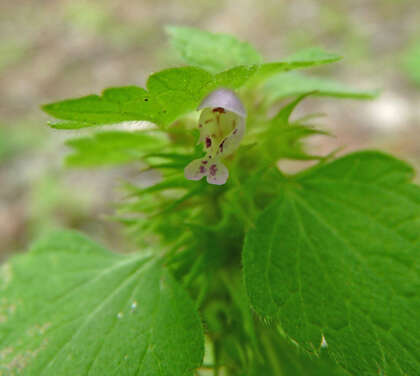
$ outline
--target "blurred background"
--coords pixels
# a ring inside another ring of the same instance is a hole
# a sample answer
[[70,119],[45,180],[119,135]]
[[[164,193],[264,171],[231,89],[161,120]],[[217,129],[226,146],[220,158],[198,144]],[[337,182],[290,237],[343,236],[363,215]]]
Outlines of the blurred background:
[[325,98],[308,98],[299,109],[300,113],[319,112],[328,115],[319,121],[325,129],[332,131],[336,137],[315,139],[310,147],[325,152],[342,145],[345,152],[364,147],[383,149],[409,161],[420,169],[420,149],[418,131],[420,123],[420,0],[282,0],[139,0],[135,1],[103,0],[18,0],[14,1],[0,0],[0,261],[12,252],[24,250],[33,238],[46,229],[62,226],[79,229],[115,249],[126,250],[134,246],[125,239],[121,226],[109,219],[114,209],[114,203],[122,194],[118,187],[122,180],[132,174],[131,168],[80,170],[63,168],[63,156],[67,153],[63,141],[68,137],[78,135],[78,131],[56,131],[46,126],[47,117],[38,108],[43,103],[99,92],[108,86],[143,85],[151,72],[180,64],[164,33],[164,25],[188,25],[211,31],[231,33],[254,44],[268,60],[277,60],[304,47],[317,46],[344,56],[342,62],[309,71],[336,79],[360,89],[381,89],[381,95],[373,101],[340,100]]

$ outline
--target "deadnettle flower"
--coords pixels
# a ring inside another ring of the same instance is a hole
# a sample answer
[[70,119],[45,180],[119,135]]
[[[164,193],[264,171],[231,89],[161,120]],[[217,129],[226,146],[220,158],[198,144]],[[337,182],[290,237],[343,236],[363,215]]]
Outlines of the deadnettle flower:
[[238,147],[245,133],[245,124],[246,112],[241,101],[234,92],[228,89],[220,88],[210,93],[199,105],[198,110],[202,110],[198,124],[200,135],[198,143],[203,143],[206,154],[203,158],[197,159],[188,164],[185,168],[184,173],[185,177],[190,180],[199,180],[206,175],[207,182],[211,184],[222,185],[227,181],[229,174],[227,167],[222,163],[222,159],[232,154]]

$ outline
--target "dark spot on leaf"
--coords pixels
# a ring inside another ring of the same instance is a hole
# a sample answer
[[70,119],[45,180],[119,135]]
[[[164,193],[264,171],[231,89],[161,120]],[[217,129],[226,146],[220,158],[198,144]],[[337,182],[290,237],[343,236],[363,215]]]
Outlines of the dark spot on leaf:
[[148,100],[148,98],[144,98],[144,101],[147,102]]
[[207,164],[209,162],[205,160],[204,161],[203,159],[202,164]]

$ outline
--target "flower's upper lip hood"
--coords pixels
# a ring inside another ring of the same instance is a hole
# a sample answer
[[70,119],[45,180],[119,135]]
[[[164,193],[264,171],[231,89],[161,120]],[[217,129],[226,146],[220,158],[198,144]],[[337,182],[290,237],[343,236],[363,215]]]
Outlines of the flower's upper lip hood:
[[228,111],[232,112],[244,118],[246,117],[246,111],[242,103],[236,94],[232,90],[224,88],[220,88],[213,91],[206,97],[203,100],[198,107],[197,110],[200,110],[204,108],[215,108],[219,107],[223,108]]

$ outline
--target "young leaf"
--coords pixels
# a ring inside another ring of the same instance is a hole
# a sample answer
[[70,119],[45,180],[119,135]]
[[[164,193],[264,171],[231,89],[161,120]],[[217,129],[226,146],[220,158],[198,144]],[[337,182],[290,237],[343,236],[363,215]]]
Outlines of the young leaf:
[[159,261],[145,255],[119,255],[110,252],[81,235],[69,231],[54,233],[37,242],[29,253],[15,257],[2,267],[0,277],[0,374],[11,375],[158,375],[192,375],[193,369],[200,366],[203,353],[203,335],[199,318],[189,297]]
[[318,130],[311,126],[298,121],[294,122],[289,121],[291,114],[297,105],[306,97],[313,93],[305,93],[295,99],[281,108],[279,112],[271,119],[266,123],[264,132],[260,134],[261,151],[267,161],[275,163],[280,159],[285,158],[301,160],[321,159],[321,157],[307,153],[304,149],[303,139],[316,135],[328,135],[325,131]]
[[168,143],[164,136],[156,133],[142,131],[138,132],[112,131],[103,132],[97,133],[91,137],[78,138],[69,140],[66,144],[74,150],[74,153],[70,154],[66,159],[67,164],[74,166],[82,166],[86,167],[102,165],[109,165],[126,163],[140,160],[143,157],[149,152],[162,150]]
[[90,126],[110,124],[126,121],[139,120],[146,120],[161,126],[165,126],[173,122],[180,116],[195,110],[203,98],[217,87],[236,89],[242,86],[255,72],[255,68],[238,67],[213,76],[205,70],[193,67],[184,67],[167,69],[151,75],[147,82],[147,90],[134,86],[105,89],[101,96],[93,95],[61,101],[45,105],[41,108],[46,112],[56,118],[66,121],[49,124],[54,128],[63,129],[77,129]]
[[[151,75],[147,82],[146,89],[134,86],[106,89],[101,96],[93,95],[47,104],[42,107],[45,112],[61,121],[49,123],[51,127],[59,129],[77,129],[91,126],[111,124],[126,121],[143,120],[152,122],[163,127],[167,126],[186,113],[194,111],[204,97],[217,88],[238,89],[246,84],[257,84],[276,73],[333,62],[339,59],[338,55],[331,54],[318,49],[308,49],[300,52],[280,62],[261,64],[260,58],[253,58],[244,53],[242,65],[238,65],[213,75],[204,69],[196,67],[187,67],[167,69]],[[238,57],[230,63],[223,62],[225,68],[239,63]],[[241,42],[236,42],[252,49],[249,45]],[[215,40],[221,36],[216,34]],[[213,36],[208,39],[214,41]],[[215,50],[221,46],[214,46]]]
[[52,124],[56,128],[63,128],[70,129],[73,123],[77,129],[81,127],[83,123],[92,126],[132,120],[146,120],[164,126],[175,120],[179,116],[194,110],[201,99],[207,92],[206,87],[213,79],[212,75],[201,69],[190,67],[163,70],[151,75],[147,82],[147,90],[139,87],[126,87],[106,89],[101,96],[91,95],[82,98],[66,100],[42,106],[44,111],[58,119],[65,120],[64,125],[58,124]]
[[240,41],[231,35],[219,33],[213,33],[189,27],[180,27],[173,26],[165,28],[171,38],[171,43],[181,56],[186,63],[195,66],[202,68],[210,72],[215,73],[240,65],[259,65],[262,61],[262,57],[249,43]]
[[308,68],[311,67],[335,62],[341,59],[340,55],[333,54],[325,51],[319,48],[309,48],[300,51],[279,62],[268,63],[261,65],[257,73],[253,78],[253,82],[259,82],[275,74],[296,69]]
[[314,95],[326,96],[342,98],[365,99],[373,99],[379,94],[374,91],[355,90],[339,82],[325,78],[304,75],[294,72],[280,73],[271,78],[265,83],[264,88],[267,96],[270,101],[275,101],[287,97],[313,92]]
[[280,62],[262,64],[262,56],[249,43],[240,41],[231,35],[219,33],[213,33],[189,27],[173,27],[166,27],[166,29],[171,38],[171,42],[187,64],[199,67],[215,73],[237,66],[257,66],[262,65],[259,74],[263,76],[272,74],[281,71],[306,67],[333,62],[339,59],[337,55],[325,52],[317,48],[313,48],[305,49],[294,54]]
[[245,280],[251,303],[261,315],[278,320],[286,335],[307,351],[316,353],[322,341],[328,344],[328,351],[332,358],[354,375],[418,375],[420,371],[420,329],[418,295],[420,284],[420,253],[419,236],[420,188],[409,181],[414,177],[412,168],[399,160],[378,152],[358,152],[314,168],[289,179],[279,177],[280,190],[278,199],[261,214],[255,226],[246,236],[243,258]]

